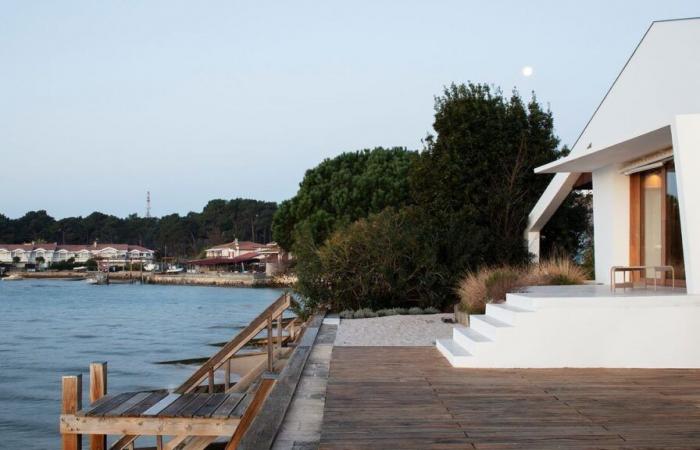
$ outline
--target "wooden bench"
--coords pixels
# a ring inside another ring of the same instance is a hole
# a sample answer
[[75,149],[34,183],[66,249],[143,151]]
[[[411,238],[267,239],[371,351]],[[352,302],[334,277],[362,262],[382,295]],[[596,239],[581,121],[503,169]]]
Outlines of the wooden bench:
[[[619,287],[623,288],[623,290],[627,288],[634,288],[634,283],[630,280],[629,282],[627,274],[635,272],[641,273],[644,280],[644,284],[645,290],[648,286],[648,280],[646,276],[647,270],[654,270],[654,290],[657,290],[658,273],[664,273],[671,272],[672,288],[675,288],[675,269],[671,266],[663,265],[661,266],[612,266],[610,270],[611,288],[613,292]],[[623,273],[623,279],[622,283],[616,283],[616,274],[620,272]]]

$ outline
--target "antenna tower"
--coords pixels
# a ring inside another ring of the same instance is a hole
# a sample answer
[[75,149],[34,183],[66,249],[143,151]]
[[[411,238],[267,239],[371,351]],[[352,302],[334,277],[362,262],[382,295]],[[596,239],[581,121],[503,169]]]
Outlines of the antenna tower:
[[150,218],[151,216],[151,204],[150,191],[147,191],[146,202],[147,203],[146,208],[146,218]]

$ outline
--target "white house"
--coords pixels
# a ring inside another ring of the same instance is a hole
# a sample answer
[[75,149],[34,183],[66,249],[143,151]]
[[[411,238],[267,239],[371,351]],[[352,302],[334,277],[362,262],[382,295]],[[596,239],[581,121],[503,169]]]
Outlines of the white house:
[[243,270],[244,264],[248,264],[250,268],[262,271],[263,267],[267,276],[273,276],[285,270],[291,255],[280,248],[278,244],[274,243],[263,244],[235,239],[233,242],[218,245],[205,250],[206,258],[193,260],[187,262],[198,271],[205,270],[209,271],[234,270]]
[[17,257],[20,264],[37,264],[37,258],[42,257],[44,261],[40,266],[47,267],[52,263],[66,261],[72,258],[79,263],[85,262],[90,259],[97,259],[109,265],[124,265],[127,261],[134,262],[152,262],[154,255],[154,251],[140,246],[124,244],[114,244],[110,243],[100,244],[96,242],[90,245],[60,245],[53,243],[0,244],[0,263],[13,263]]
[[[505,304],[488,305],[485,316],[473,316],[470,328],[455,328],[452,339],[438,341],[438,347],[456,367],[700,367],[700,260],[700,18],[653,22],[578,138],[569,156],[535,169],[537,173],[556,174],[531,213],[526,235],[531,253],[538,255],[540,231],[571,191],[583,178],[592,180],[594,226],[595,280],[600,285],[531,288],[525,293],[509,294]],[[651,279],[661,286],[656,290],[638,288],[612,291],[610,287],[612,266],[674,267],[677,289],[671,289],[671,273],[642,268],[636,277]]]

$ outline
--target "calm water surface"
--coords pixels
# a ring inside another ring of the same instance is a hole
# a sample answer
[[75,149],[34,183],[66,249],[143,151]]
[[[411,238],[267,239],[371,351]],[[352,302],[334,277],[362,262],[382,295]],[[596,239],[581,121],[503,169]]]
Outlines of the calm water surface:
[[229,339],[283,292],[276,289],[259,289],[115,284],[107,286],[92,286],[80,281],[46,280],[0,281],[0,437],[0,448],[45,449],[59,448],[58,419],[60,408],[60,380],[62,375],[83,373],[83,404],[88,404],[89,365],[90,361],[108,361],[108,392],[166,387],[174,388],[195,370],[196,366],[154,364],[159,361],[208,356],[218,349],[208,344]]

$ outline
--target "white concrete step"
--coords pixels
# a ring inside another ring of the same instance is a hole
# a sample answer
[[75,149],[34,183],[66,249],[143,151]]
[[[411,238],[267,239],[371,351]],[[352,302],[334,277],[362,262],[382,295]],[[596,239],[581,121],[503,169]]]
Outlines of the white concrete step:
[[531,313],[534,311],[505,303],[493,303],[486,305],[486,315],[490,316],[510,325],[514,325],[519,314]]
[[513,328],[510,325],[500,320],[488,315],[470,315],[470,327],[474,329],[474,330],[492,340],[496,339],[501,330],[509,328]]
[[436,339],[436,347],[447,359],[453,367],[469,366],[470,362],[474,357],[465,349],[458,344],[452,339]]
[[475,354],[480,351],[489,351],[483,348],[485,345],[493,342],[492,340],[472,328],[459,326],[453,328],[453,340],[462,347],[472,354]]
[[525,295],[514,293],[507,293],[506,296],[506,304],[525,309],[531,310],[535,310],[535,304],[533,298]]

